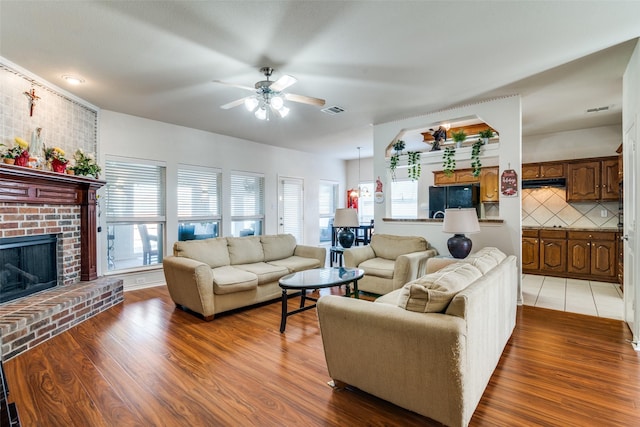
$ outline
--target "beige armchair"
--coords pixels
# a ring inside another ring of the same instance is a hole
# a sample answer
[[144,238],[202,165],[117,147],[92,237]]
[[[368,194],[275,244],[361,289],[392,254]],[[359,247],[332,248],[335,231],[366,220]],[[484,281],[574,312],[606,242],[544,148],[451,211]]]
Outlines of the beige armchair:
[[427,258],[428,259],[438,254],[435,249],[429,248],[429,244],[424,238],[415,236],[402,236],[382,234],[374,234],[369,245],[349,248],[344,250],[345,267],[357,267],[365,270],[365,276],[358,281],[358,290],[380,295],[386,294],[425,274]]

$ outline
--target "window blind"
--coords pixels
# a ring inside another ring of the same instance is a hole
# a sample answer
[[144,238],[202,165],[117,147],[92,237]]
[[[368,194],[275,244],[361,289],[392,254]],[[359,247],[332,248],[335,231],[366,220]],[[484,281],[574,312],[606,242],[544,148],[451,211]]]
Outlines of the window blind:
[[282,193],[282,215],[283,233],[292,234],[298,242],[302,242],[303,236],[303,186],[301,180],[285,179],[281,179]]
[[220,218],[220,172],[209,170],[198,170],[182,168],[178,170],[178,217],[181,219],[197,219]]
[[165,168],[154,164],[144,164],[107,160],[105,166],[105,174],[107,182],[106,189],[106,212],[108,220],[120,220],[151,219],[164,220],[165,210],[165,199],[164,195],[165,183]]
[[334,216],[337,205],[338,184],[330,183],[320,183],[319,190],[319,213],[320,217],[332,217]]
[[264,177],[252,175],[243,175],[235,174],[230,176],[231,182],[231,217],[262,217],[264,214]]

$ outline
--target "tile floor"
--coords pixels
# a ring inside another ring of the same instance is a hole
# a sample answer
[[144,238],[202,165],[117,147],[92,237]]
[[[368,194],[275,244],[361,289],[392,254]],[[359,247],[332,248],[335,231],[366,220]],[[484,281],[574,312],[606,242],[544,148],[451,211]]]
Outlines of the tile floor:
[[523,304],[539,307],[614,319],[623,320],[623,297],[619,285],[611,283],[593,281],[570,279],[524,274],[522,283],[523,297]]

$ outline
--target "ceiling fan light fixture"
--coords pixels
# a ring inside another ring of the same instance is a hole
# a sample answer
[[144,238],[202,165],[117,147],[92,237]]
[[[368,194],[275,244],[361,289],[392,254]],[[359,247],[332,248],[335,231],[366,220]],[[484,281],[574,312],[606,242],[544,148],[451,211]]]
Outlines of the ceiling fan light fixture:
[[284,106],[278,110],[279,116],[283,118],[285,117],[289,114],[290,110],[288,107]]
[[255,97],[245,98],[244,104],[246,109],[251,112],[258,106],[259,102],[257,98]]
[[277,110],[279,110],[283,108],[284,106],[284,101],[282,97],[280,96],[274,96],[271,100],[270,102],[273,108],[274,108]]
[[267,118],[267,112],[266,107],[265,109],[264,106],[255,111],[255,116],[260,120],[266,120]]

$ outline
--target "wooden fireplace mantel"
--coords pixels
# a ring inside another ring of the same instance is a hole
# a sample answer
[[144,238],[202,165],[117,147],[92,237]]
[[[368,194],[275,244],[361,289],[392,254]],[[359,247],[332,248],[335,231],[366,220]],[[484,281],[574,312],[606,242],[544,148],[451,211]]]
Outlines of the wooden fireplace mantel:
[[96,191],[107,183],[106,181],[11,165],[0,164],[0,202],[36,204],[79,205],[81,214],[81,265],[80,278],[84,281],[97,279],[97,244]]

